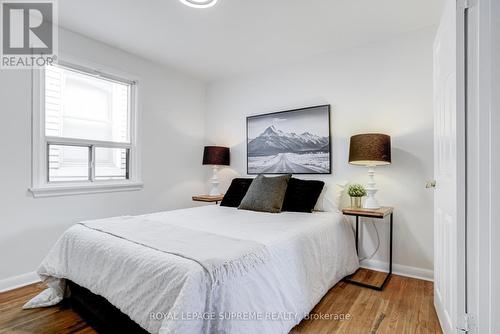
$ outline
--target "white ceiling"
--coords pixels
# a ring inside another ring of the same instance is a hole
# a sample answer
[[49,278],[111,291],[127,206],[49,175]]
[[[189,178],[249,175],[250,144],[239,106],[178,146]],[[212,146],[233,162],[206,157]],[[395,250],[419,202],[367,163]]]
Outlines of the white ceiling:
[[242,74],[304,59],[310,56],[342,48],[388,39],[396,35],[437,24],[442,6],[442,0],[219,0],[216,6],[208,9],[196,9],[188,7],[175,0],[61,0],[59,4],[60,24],[66,28],[159,63],[170,66],[209,81]]

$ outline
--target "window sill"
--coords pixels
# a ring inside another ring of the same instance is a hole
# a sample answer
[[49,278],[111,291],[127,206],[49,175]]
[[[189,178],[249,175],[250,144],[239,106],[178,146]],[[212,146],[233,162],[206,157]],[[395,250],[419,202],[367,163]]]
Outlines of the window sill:
[[34,198],[52,197],[89,194],[130,191],[135,191],[140,190],[144,187],[142,182],[114,182],[110,183],[74,184],[67,184],[56,185],[52,184],[35,187],[29,189]]

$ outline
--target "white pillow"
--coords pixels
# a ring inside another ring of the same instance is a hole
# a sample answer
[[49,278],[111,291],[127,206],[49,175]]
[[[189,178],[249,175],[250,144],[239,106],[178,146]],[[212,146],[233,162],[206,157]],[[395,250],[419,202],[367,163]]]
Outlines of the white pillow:
[[341,201],[342,195],[346,186],[348,182],[344,181],[334,184],[325,184],[325,185],[319,197],[314,209],[316,211],[333,212],[340,211],[341,207]]

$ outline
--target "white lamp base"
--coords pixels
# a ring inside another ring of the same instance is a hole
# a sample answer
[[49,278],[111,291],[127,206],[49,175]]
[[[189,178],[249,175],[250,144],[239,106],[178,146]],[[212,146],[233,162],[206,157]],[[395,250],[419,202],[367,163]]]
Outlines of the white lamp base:
[[213,173],[212,177],[209,181],[211,188],[209,194],[210,196],[214,196],[221,195],[221,193],[219,190],[219,182],[217,174],[218,172],[218,166],[214,166],[212,167]]
[[369,181],[367,187],[366,186],[367,197],[364,203],[363,208],[368,209],[379,209],[380,207],[379,203],[378,202],[375,197],[376,192],[377,193],[378,189],[376,188],[376,184],[374,179],[375,169],[374,171],[374,166],[368,166]]
[[378,190],[379,189],[372,189],[370,190],[374,192],[370,194],[369,190],[367,188],[367,197],[364,202],[363,207],[363,208],[368,209],[379,209],[380,207],[380,206],[374,195]]

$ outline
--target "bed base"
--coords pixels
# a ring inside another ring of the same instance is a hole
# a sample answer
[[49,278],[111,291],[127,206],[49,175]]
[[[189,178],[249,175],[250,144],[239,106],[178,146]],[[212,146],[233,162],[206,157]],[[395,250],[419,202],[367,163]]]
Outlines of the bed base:
[[91,326],[99,333],[122,334],[122,333],[141,334],[149,333],[141,327],[103,297],[94,294],[87,289],[80,286],[73,282],[68,280],[67,283],[70,289],[71,293],[69,300],[71,307]]

